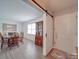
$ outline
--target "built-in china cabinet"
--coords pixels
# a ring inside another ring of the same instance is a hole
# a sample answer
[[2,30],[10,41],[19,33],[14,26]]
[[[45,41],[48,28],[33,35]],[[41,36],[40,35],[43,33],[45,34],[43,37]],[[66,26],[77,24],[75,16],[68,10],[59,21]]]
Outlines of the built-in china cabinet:
[[42,46],[43,44],[43,21],[39,21],[41,22],[37,22],[36,25],[36,31],[35,40],[35,44],[39,46]]

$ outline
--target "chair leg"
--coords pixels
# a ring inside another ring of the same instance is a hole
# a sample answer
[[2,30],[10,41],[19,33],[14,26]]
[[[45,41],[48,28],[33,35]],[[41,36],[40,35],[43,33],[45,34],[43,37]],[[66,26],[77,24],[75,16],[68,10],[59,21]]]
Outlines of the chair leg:
[[3,43],[1,43],[1,51],[3,47]]

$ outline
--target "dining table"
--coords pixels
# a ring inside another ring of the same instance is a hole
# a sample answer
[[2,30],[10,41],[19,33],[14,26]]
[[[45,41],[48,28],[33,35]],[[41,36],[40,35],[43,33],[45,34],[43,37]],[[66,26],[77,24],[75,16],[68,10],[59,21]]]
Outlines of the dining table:
[[11,37],[13,36],[3,36],[5,42],[6,41],[8,45],[8,47],[14,46],[19,44],[19,38],[21,38],[17,36]]

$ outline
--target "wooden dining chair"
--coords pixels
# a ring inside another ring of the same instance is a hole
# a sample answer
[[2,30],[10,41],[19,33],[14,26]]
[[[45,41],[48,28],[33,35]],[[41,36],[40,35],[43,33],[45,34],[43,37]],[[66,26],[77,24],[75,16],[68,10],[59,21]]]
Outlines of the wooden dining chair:
[[14,43],[13,39],[15,38],[11,37],[8,39],[8,47],[12,48],[11,47],[14,45],[13,41]]
[[14,32],[13,34],[8,41],[8,46],[11,47],[15,46],[19,46],[18,37],[19,39],[18,34],[19,33]]
[[75,47],[76,53],[76,59],[78,59],[78,47]]
[[0,32],[1,44],[1,49],[2,51],[3,45],[8,45],[7,42],[7,40],[4,40],[7,38],[4,38],[1,32]]
[[15,45],[19,46],[19,34],[20,33],[16,32],[14,37]]
[[20,42],[22,42],[23,44],[24,34],[23,32],[20,32],[19,39],[20,37]]

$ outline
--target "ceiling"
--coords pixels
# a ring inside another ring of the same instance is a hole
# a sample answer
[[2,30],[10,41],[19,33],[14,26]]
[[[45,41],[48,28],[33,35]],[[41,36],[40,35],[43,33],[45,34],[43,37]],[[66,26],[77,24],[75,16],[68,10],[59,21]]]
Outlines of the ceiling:
[[78,1],[76,0],[49,0],[51,1],[47,0],[47,5],[49,10],[54,13],[59,12],[63,10],[70,9],[77,8]]
[[77,9],[78,5],[77,7],[78,3],[78,0],[34,0],[36,1],[44,8],[47,10],[49,10],[47,11],[53,14],[54,13],[62,12],[60,11],[71,9]]
[[42,16],[42,12],[39,11],[33,7],[28,4],[27,5],[28,2],[28,0],[26,4],[25,2],[24,2],[21,0],[0,0],[0,19],[10,19],[15,21],[19,21],[22,22],[34,19],[39,17]]
[[[0,0],[0,19],[10,19],[16,21],[18,21],[22,22],[34,19],[42,16],[42,12],[39,11],[33,7],[29,5],[28,0]],[[48,10],[48,12],[52,13],[52,15],[55,13],[57,13],[64,10],[69,9],[77,9],[78,1],[79,0],[36,0],[39,4],[40,2],[40,5],[44,7],[44,8]]]

